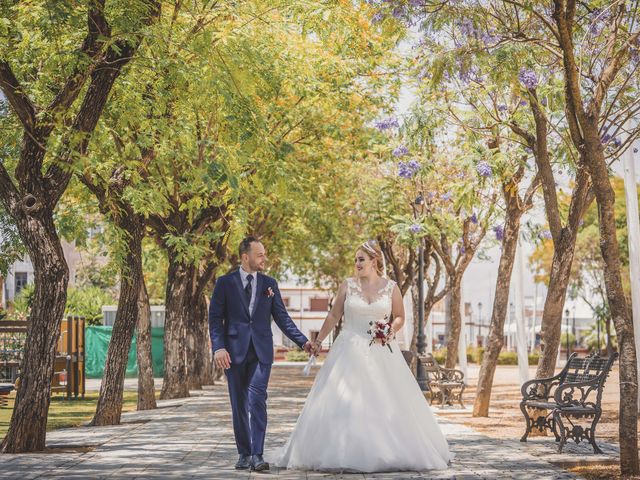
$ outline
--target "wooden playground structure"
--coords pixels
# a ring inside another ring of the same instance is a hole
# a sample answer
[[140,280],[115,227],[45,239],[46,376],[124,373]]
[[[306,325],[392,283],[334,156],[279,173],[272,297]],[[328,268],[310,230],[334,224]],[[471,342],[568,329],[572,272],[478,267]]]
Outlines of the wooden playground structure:
[[[67,399],[85,397],[85,317],[73,316],[68,316],[62,319],[56,347],[51,393],[65,393]],[[19,389],[21,363],[24,357],[24,348],[27,335],[28,320],[7,321],[3,319],[0,323],[0,387],[0,405],[5,404],[8,393],[15,388]]]

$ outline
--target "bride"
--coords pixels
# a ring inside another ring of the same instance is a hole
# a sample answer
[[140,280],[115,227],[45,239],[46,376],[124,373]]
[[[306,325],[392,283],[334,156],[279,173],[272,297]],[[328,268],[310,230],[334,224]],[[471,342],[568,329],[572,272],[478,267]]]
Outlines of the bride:
[[[307,470],[368,472],[417,471],[446,468],[452,457],[445,439],[393,336],[404,325],[404,311],[401,293],[395,282],[381,277],[382,254],[376,242],[368,240],[358,248],[355,258],[356,278],[347,279],[339,288],[334,304],[323,324],[314,347],[315,354],[319,351],[321,343],[333,329],[344,312],[344,324],[315,380],[293,431],[275,463],[282,468]],[[389,313],[393,322],[388,347],[378,342],[370,346],[369,321],[382,321]]]

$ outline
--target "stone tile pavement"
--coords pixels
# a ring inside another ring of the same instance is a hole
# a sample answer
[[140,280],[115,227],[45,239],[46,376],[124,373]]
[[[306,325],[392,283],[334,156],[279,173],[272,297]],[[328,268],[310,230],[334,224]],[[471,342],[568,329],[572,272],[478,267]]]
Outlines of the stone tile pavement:
[[[268,477],[282,479],[420,479],[569,479],[578,477],[551,463],[589,459],[601,461],[611,460],[617,453],[615,447],[603,445],[608,453],[601,458],[586,454],[587,448],[569,446],[570,455],[555,455],[555,442],[549,438],[537,438],[523,445],[515,439],[496,440],[478,433],[467,427],[441,419],[440,423],[456,456],[449,470],[376,474],[332,474],[272,469],[270,473],[260,474],[234,471],[233,466],[237,457],[233,437],[226,385],[221,384],[193,393],[191,398],[159,402],[160,408],[154,411],[124,413],[122,425],[111,427],[83,427],[53,431],[47,435],[47,446],[53,453],[10,455],[0,456],[1,478],[29,479],[38,478],[83,479],[122,478],[131,479],[230,479]],[[277,448],[284,444],[294,424],[312,382],[312,377],[301,377],[299,368],[276,366],[271,379],[269,397],[269,426],[265,456],[267,460],[272,459]]]

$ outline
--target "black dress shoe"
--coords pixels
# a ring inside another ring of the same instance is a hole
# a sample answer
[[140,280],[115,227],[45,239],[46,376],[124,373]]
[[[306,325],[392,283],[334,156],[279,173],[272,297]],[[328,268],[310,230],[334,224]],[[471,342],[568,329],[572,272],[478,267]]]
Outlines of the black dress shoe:
[[251,460],[251,470],[259,472],[269,470],[269,463],[265,462],[262,455],[252,455]]
[[235,469],[242,470],[249,469],[251,465],[250,459],[249,455],[240,454],[239,458],[236,464],[235,465]]

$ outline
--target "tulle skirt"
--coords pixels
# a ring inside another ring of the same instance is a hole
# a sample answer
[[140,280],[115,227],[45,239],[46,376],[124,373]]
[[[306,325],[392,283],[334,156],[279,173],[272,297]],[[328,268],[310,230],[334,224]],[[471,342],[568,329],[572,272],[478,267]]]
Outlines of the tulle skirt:
[[427,402],[395,341],[391,343],[392,353],[387,347],[376,344],[369,346],[369,337],[344,329],[336,340],[316,378],[292,433],[282,450],[276,454],[275,464],[281,468],[307,470],[358,472],[419,471],[446,468],[452,457],[447,443]]

